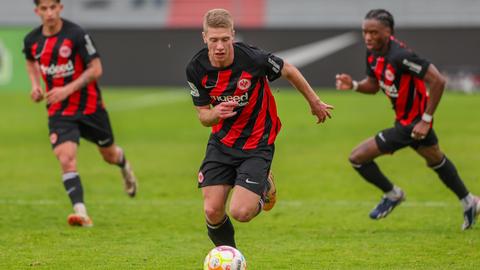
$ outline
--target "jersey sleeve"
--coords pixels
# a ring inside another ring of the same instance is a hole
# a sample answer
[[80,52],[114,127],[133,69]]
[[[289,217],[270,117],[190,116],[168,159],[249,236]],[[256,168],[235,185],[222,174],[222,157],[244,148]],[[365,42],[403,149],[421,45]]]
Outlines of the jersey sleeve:
[[250,46],[251,51],[255,60],[263,69],[269,81],[273,81],[281,77],[281,71],[283,67],[284,63],[283,59],[273,54],[252,46]]
[[400,54],[397,60],[397,64],[401,70],[402,70],[422,79],[423,79],[427,71],[430,64],[430,62],[416,55],[414,52],[405,50],[402,54]]
[[208,93],[202,85],[201,80],[195,71],[195,70],[192,64],[190,63],[187,67],[186,71],[187,81],[188,84],[190,89],[190,93],[192,97],[193,102],[195,106],[202,106],[209,105],[210,103],[210,97]]
[[281,77],[281,71],[283,68],[284,62],[281,58],[269,53],[266,58],[266,75],[269,81],[273,81]]
[[89,34],[88,34],[84,31],[82,30],[78,32],[76,39],[76,44],[75,44],[80,55],[82,59],[86,64],[90,63],[93,59],[99,57],[96,47],[92,39]]
[[35,61],[35,58],[32,51],[32,42],[29,37],[28,35],[24,40],[24,46],[22,51],[24,54],[26,59],[31,61]]

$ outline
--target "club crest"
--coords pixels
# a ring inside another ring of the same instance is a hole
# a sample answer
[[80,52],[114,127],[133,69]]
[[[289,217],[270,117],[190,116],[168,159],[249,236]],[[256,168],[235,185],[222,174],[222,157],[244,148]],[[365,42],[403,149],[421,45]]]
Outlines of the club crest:
[[244,79],[240,79],[237,84],[237,88],[243,91],[247,91],[250,87],[251,85],[251,81],[249,79],[243,78]]
[[396,78],[395,77],[392,71],[388,69],[385,72],[385,78],[390,81],[392,81]]
[[200,171],[198,174],[198,182],[201,183],[204,181],[204,176],[202,172]]
[[64,58],[66,58],[70,57],[70,56],[72,52],[71,48],[67,46],[61,46],[61,48],[59,50],[59,55]]

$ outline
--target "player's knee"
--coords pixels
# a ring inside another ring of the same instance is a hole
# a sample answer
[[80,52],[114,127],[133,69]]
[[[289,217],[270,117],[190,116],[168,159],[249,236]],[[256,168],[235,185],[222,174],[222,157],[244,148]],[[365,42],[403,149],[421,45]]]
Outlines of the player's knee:
[[205,207],[204,211],[205,213],[206,218],[210,223],[215,224],[220,222],[224,219],[225,215],[225,211],[223,209],[215,207]]
[[57,156],[57,157],[63,170],[66,171],[71,171],[76,169],[76,159],[75,155],[69,154],[61,154]]
[[230,211],[232,217],[236,220],[240,222],[247,222],[251,220],[255,215],[252,210],[246,207],[239,207],[237,208],[231,208]]
[[424,158],[426,162],[428,167],[434,167],[441,163],[444,159],[445,158],[445,154],[441,151],[439,150],[438,145],[436,146],[429,147],[422,149],[418,149],[417,152]]
[[442,163],[446,157],[446,156],[442,154],[443,155],[434,155],[426,158],[426,162],[428,167],[436,167]]
[[350,154],[350,155],[348,159],[351,164],[355,166],[356,165],[360,165],[366,162],[362,159],[362,156],[360,152],[356,149],[354,149]]
[[113,155],[105,154],[103,155],[101,156],[103,156],[103,160],[108,163],[111,164],[115,163],[114,162],[114,160],[112,156]]
[[105,162],[106,162],[110,164],[116,164],[118,159],[116,153],[112,151],[108,151],[110,152],[102,152],[102,156]]

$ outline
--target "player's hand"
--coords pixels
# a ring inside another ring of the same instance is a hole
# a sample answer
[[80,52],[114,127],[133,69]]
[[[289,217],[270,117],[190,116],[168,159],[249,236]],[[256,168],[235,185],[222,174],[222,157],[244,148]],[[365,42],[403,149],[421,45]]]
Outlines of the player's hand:
[[224,119],[232,117],[238,113],[233,110],[238,106],[238,103],[236,102],[231,101],[227,102],[223,102],[215,106],[213,109],[215,112],[216,116],[220,119]]
[[341,90],[349,90],[353,88],[353,81],[351,76],[347,74],[341,73],[342,74],[337,74],[335,78],[336,78],[336,89]]
[[48,104],[52,104],[63,101],[64,100],[71,94],[68,88],[66,87],[54,87],[46,94],[47,102]]
[[43,100],[44,99],[44,95],[43,91],[41,87],[33,87],[30,94],[32,100],[37,103]]
[[331,112],[334,108],[333,106],[325,103],[319,99],[314,102],[310,104],[311,108],[312,115],[314,115],[318,118],[317,124],[325,122],[326,118],[331,118]]
[[424,122],[426,121],[421,120],[415,125],[412,131],[411,136],[414,140],[421,140],[425,139],[425,138],[428,133],[430,129],[430,123]]

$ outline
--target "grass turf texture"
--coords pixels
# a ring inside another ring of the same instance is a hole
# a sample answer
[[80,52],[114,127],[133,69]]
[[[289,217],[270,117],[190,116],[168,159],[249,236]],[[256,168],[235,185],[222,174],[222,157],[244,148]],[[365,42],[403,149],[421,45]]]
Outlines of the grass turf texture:
[[[131,200],[124,194],[119,169],[103,162],[94,145],[82,140],[79,150],[78,165],[84,188],[87,206],[95,225],[88,229],[69,227],[65,221],[72,208],[62,186],[60,168],[50,149],[45,108],[29,101],[27,93],[0,93],[0,167],[0,269],[201,269],[204,257],[212,247],[206,233],[200,192],[196,187],[197,170],[203,157],[209,132],[198,121],[187,90],[182,89],[144,90],[139,91],[106,89],[104,95],[110,114],[117,143],[122,146],[133,165],[140,182],[138,196]],[[354,93],[320,92],[321,98],[335,106],[334,117],[325,124],[317,126],[302,96],[294,91],[276,90],[275,95],[283,127],[276,144],[276,153],[273,165],[279,192],[279,202],[271,212],[263,213],[248,224],[234,222],[238,247],[246,257],[250,269],[475,269],[480,261],[480,226],[468,232],[461,232],[462,210],[456,198],[410,148],[379,159],[378,163],[386,174],[407,192],[407,201],[384,220],[371,221],[367,214],[380,198],[380,192],[362,180],[349,165],[347,158],[350,152],[359,142],[392,124],[393,114],[385,97],[381,95],[369,96]],[[480,143],[480,126],[474,112],[480,102],[480,95],[462,95],[446,93],[435,116],[435,127],[442,148],[456,165],[462,177],[472,192],[480,193],[478,170]]]

